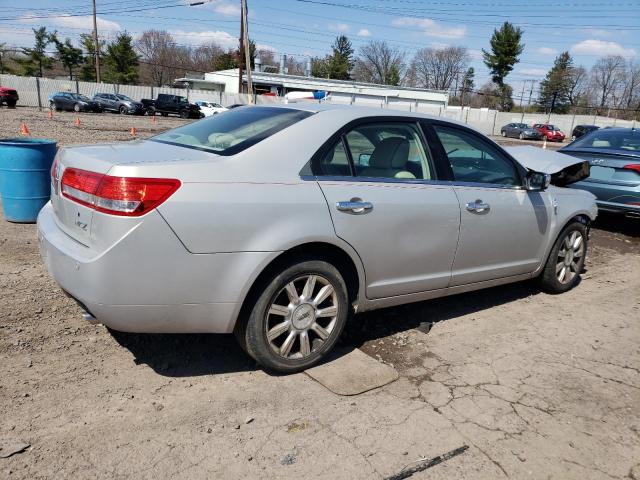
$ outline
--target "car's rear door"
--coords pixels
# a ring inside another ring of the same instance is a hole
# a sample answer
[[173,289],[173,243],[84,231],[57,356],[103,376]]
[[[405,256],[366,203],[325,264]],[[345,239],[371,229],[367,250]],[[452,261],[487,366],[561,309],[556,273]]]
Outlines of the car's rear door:
[[461,285],[530,273],[536,269],[540,262],[547,243],[551,218],[551,203],[546,192],[528,191],[522,187],[524,170],[505,152],[480,134],[469,129],[439,122],[432,122],[433,132],[440,142],[435,151],[449,162],[455,192],[460,203],[461,219],[460,238],[452,270],[451,286]]
[[374,299],[446,288],[450,282],[451,266],[458,241],[460,212],[458,203],[452,186],[438,181],[435,167],[419,125],[414,119],[398,120],[372,120],[351,125],[328,142],[313,160],[313,168],[318,182],[327,200],[336,234],[354,247],[362,261],[365,268],[367,297]]

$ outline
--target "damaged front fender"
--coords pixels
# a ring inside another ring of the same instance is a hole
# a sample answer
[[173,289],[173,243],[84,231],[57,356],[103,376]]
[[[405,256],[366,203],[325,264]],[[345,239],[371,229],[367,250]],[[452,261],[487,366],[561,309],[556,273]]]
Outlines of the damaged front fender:
[[588,161],[580,160],[568,155],[531,146],[524,146],[520,147],[506,147],[505,150],[520,164],[530,171],[551,174],[551,184],[556,186],[563,187],[581,180],[590,175],[590,165]]

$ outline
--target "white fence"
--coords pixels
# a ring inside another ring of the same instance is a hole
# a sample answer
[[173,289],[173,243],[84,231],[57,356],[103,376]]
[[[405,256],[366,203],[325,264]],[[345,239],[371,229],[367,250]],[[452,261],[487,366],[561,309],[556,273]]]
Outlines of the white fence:
[[[531,124],[552,122],[569,136],[574,126],[581,124],[594,124],[601,127],[610,126],[621,126],[628,127],[635,126],[635,122],[600,116],[588,115],[570,115],[522,114],[484,109],[453,107],[441,107],[419,100],[399,99],[380,97],[356,97],[336,94],[331,97],[331,103],[347,104],[423,113],[460,121],[468,124],[485,134],[499,135],[502,125],[514,122]],[[208,90],[185,89],[145,86],[137,86],[50,79],[9,75],[0,75],[0,85],[16,89],[20,95],[19,106],[48,107],[48,96],[59,91],[69,91],[83,94],[90,97],[97,93],[120,93],[137,100],[144,98],[154,98],[160,93],[174,94],[187,96],[191,102],[199,100],[217,102],[223,105],[238,104],[247,104],[249,99],[247,94],[233,94]],[[254,103],[261,104],[284,103],[284,99],[280,97],[263,96],[257,95]]]

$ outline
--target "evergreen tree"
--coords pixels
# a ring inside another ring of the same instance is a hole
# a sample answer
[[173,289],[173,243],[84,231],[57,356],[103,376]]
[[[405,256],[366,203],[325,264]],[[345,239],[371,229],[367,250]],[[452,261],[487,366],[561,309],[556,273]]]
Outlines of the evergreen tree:
[[470,94],[472,93],[475,87],[474,79],[475,77],[475,71],[473,67],[470,67],[465,73],[462,79],[461,92],[460,96],[461,104],[464,104],[464,100],[469,98]]
[[133,39],[128,33],[124,32],[117,35],[116,40],[107,46],[107,51],[104,59],[106,70],[104,76],[104,80],[109,83],[126,84],[136,84],[138,77],[138,56],[135,51],[133,45]]
[[22,51],[26,58],[17,60],[23,69],[25,75],[42,77],[45,69],[52,69],[53,59],[46,54],[46,48],[51,43],[55,33],[51,34],[47,31],[45,26],[33,30],[35,38],[35,43],[33,48],[23,48]]
[[350,72],[354,64],[352,57],[353,57],[354,50],[351,43],[347,37],[343,35],[339,35],[335,40],[332,46],[333,53],[328,59],[328,70],[329,78],[341,80],[350,80]]
[[502,96],[500,100],[501,107],[505,110],[510,110],[509,105],[513,106],[513,100],[505,97],[512,88],[504,84],[505,77],[513,70],[513,66],[519,62],[519,57],[525,47],[521,42],[523,31],[518,27],[514,27],[510,22],[504,22],[500,29],[495,29],[490,42],[491,48],[491,53],[482,49],[484,63],[490,70],[493,82],[497,85],[497,89]]
[[[81,34],[81,45],[84,51],[86,52],[84,60],[80,70],[79,79],[84,81],[95,82],[96,78],[95,57],[96,49],[93,36],[89,34]],[[100,49],[101,67],[104,59],[103,42],[99,41],[100,45]]]
[[566,50],[556,57],[553,65],[540,85],[540,94],[537,101],[540,111],[549,111],[552,113],[567,113],[571,104],[572,75],[573,61],[569,53]]
[[79,66],[83,61],[83,54],[82,50],[73,46],[70,39],[67,38],[64,43],[59,40],[56,35],[52,35],[51,39],[56,47],[58,60],[69,70],[69,79],[73,80],[73,69]]

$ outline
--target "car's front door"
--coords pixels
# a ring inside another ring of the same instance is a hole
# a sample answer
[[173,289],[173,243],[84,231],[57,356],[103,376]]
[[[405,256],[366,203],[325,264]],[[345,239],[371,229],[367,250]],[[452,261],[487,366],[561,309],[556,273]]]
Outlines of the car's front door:
[[328,203],[336,234],[355,249],[363,262],[366,278],[366,294],[368,298],[381,298],[445,288],[450,282],[451,266],[458,241],[460,212],[455,193],[451,185],[437,181],[433,162],[424,141],[420,126],[414,121],[390,121],[366,122],[347,130],[314,158],[313,171]]
[[461,285],[534,272],[541,261],[549,232],[552,209],[548,193],[524,190],[522,178],[523,170],[504,152],[481,135],[466,128],[435,123],[433,129],[440,142],[438,152],[448,160],[451,167],[456,195],[460,203],[461,217],[460,240],[453,264],[451,286]]

